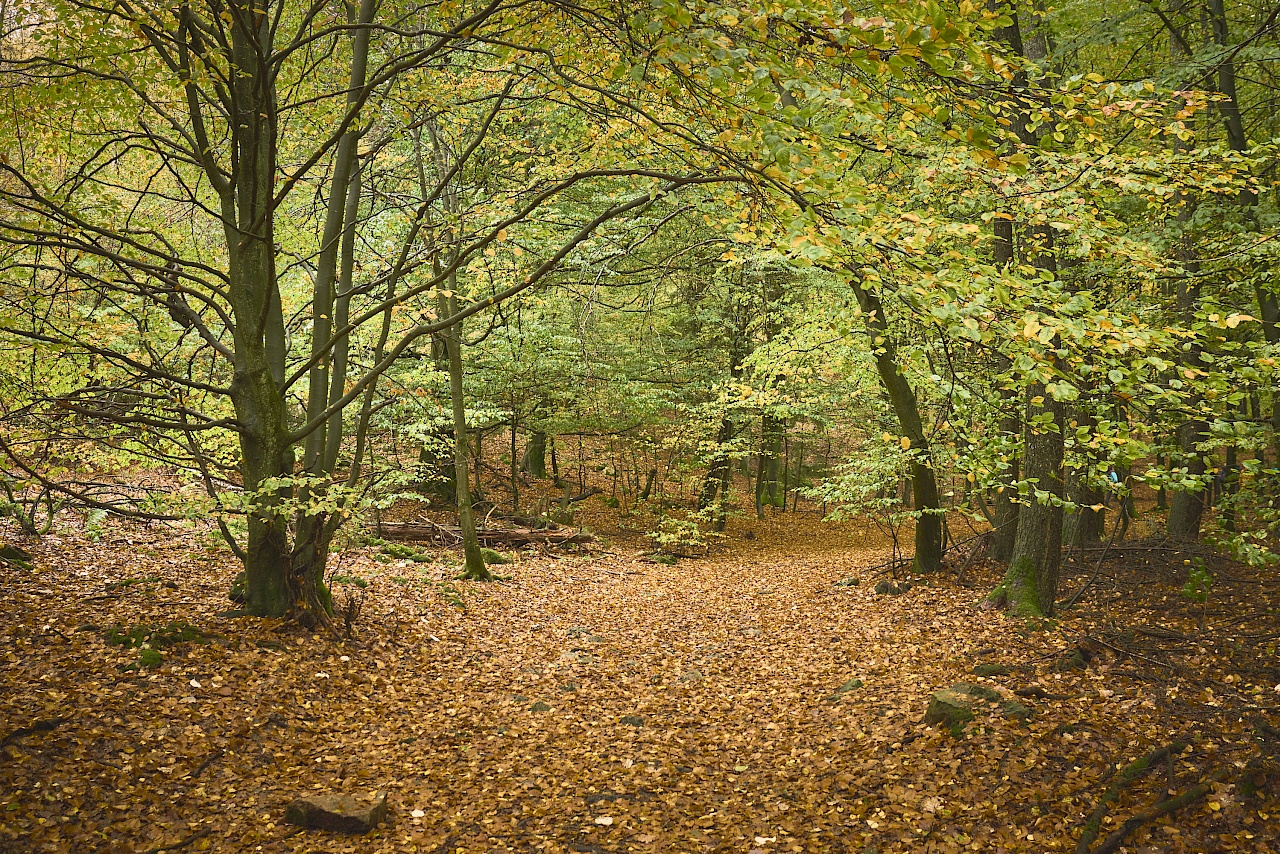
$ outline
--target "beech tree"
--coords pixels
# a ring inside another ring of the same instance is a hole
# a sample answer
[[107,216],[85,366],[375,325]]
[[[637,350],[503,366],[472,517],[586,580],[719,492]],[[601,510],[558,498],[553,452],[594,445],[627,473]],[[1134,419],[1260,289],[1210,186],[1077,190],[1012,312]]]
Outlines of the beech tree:
[[[0,173],[0,237],[9,252],[6,278],[23,290],[7,307],[4,332],[81,366],[54,388],[30,388],[30,410],[53,420],[58,412],[146,431],[143,448],[197,471],[223,512],[244,514],[244,536],[222,527],[245,568],[246,608],[255,614],[321,619],[330,608],[322,577],[333,532],[353,509],[375,386],[389,367],[419,338],[447,332],[454,360],[461,322],[539,284],[604,222],[644,208],[685,185],[723,180],[686,161],[668,169],[612,161],[625,143],[600,150],[600,164],[556,162],[546,176],[526,167],[482,216],[461,220],[446,202],[502,113],[566,88],[558,65],[579,54],[577,27],[611,23],[603,11],[520,3],[330,4],[203,2],[161,6],[124,2],[107,9],[73,0],[23,12],[5,42],[3,76],[24,80],[16,97],[26,121],[6,131]],[[448,160],[439,161],[410,216],[400,216],[382,261],[358,258],[358,239],[376,214],[362,196],[361,174],[376,176],[391,116],[401,102],[428,103],[416,122],[455,121],[468,129]],[[590,184],[595,192],[541,247],[540,256],[516,262],[504,287],[473,288],[470,302],[457,299],[458,275],[549,204]],[[584,85],[619,59],[607,49],[579,69]],[[233,455],[213,453],[209,437],[226,431],[236,437]],[[64,122],[73,139],[53,159],[44,155]],[[93,503],[91,491],[47,477],[52,487]],[[432,305],[408,323],[397,322],[397,309]],[[354,448],[339,469],[347,427],[354,428]],[[171,511],[135,504],[129,511],[157,517]],[[126,328],[104,336],[107,315]],[[448,71],[469,69],[466,89]],[[350,426],[342,415],[355,406],[360,414]],[[15,461],[39,472],[10,444]]]

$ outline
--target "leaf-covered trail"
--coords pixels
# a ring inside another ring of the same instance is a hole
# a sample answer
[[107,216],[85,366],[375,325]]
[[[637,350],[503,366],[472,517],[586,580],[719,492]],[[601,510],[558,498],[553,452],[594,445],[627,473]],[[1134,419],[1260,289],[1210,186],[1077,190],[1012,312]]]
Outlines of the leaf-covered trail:
[[[1071,629],[1035,630],[976,606],[980,592],[945,580],[895,596],[876,596],[867,569],[885,556],[850,528],[835,532],[787,518],[722,556],[665,567],[620,554],[521,557],[505,582],[487,585],[452,581],[446,566],[380,560],[375,548],[349,552],[337,572],[369,582],[357,640],[346,644],[258,622],[216,617],[228,570],[180,540],[155,534],[96,544],[49,542],[40,550],[34,575],[3,570],[12,608],[5,608],[0,734],[56,715],[69,719],[50,732],[23,736],[2,749],[0,851],[139,851],[187,840],[191,851],[865,851],[1032,851],[1073,849],[1078,826],[1095,804],[1105,768],[1187,733],[1185,723],[1163,716],[1149,686],[1119,678],[1106,662],[1082,674],[1050,671]],[[1271,850],[1276,838],[1259,809],[1224,791],[1216,810],[1135,835],[1151,850]],[[307,790],[389,791],[392,814],[383,829],[357,841],[315,833],[295,834],[280,821],[286,802]],[[1030,724],[981,712],[962,740],[920,722],[931,691],[965,679],[1004,689],[1037,684],[1066,699],[1037,701]],[[169,647],[158,669],[120,672],[138,653],[104,643],[102,627],[187,620],[209,634],[209,641]],[[994,661],[1014,667],[1012,674],[986,680],[972,675],[974,663]],[[1233,749],[1225,737],[1200,744],[1202,756]],[[357,588],[337,585],[338,605]],[[862,575],[857,587],[833,583]]]

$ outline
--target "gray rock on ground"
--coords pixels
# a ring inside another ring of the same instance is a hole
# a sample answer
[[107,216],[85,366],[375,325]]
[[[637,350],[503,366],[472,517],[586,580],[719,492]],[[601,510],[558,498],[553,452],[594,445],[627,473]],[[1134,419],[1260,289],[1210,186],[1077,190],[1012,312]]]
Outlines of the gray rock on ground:
[[286,823],[308,829],[357,834],[366,834],[387,816],[386,793],[379,792],[372,801],[345,794],[332,794],[312,795],[297,799],[287,806],[284,818]]
[[1025,722],[1032,715],[1031,710],[1021,703],[1007,698],[999,692],[989,687],[962,682],[935,692],[931,695],[923,721],[930,725],[944,724],[954,736],[959,736],[965,724],[975,718],[975,710],[981,703],[994,703],[1004,716]]
[[971,698],[966,694],[949,689],[944,689],[932,693],[923,721],[929,725],[945,724],[953,735],[958,736],[965,723],[975,718]]

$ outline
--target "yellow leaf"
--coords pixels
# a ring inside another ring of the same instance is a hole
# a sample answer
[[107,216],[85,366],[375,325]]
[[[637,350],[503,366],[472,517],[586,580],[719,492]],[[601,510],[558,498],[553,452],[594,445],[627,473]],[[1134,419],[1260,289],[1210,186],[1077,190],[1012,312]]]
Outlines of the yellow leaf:
[[900,438],[899,443],[903,450],[910,450],[912,443],[910,438],[904,436]]
[[1243,314],[1232,314],[1226,318],[1225,323],[1226,327],[1234,329],[1242,322],[1255,320],[1252,316]]

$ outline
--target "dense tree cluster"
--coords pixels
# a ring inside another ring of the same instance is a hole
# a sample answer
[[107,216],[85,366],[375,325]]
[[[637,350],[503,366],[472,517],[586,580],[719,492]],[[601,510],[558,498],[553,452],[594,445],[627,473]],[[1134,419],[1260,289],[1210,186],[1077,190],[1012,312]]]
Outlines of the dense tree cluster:
[[322,577],[333,537],[343,524],[416,489],[457,507],[471,578],[486,578],[472,511],[479,497],[517,513],[550,510],[521,495],[529,479],[556,478],[567,502],[586,491],[588,466],[612,479],[614,501],[664,507],[657,536],[671,542],[723,528],[742,469],[757,515],[804,496],[914,530],[914,569],[936,572],[945,557],[949,510],[990,521],[992,554],[1010,568],[994,599],[1026,612],[1053,613],[1062,548],[1126,535],[1136,488],[1158,490],[1170,538],[1211,538],[1241,560],[1272,562],[1280,515],[1276,221],[1273,53],[1280,10],[1243,2],[1063,4],[940,2],[469,2],[60,1],[0,7],[0,342],[4,507],[34,532],[64,504],[152,518],[214,517],[244,566],[249,611],[323,621],[332,608]]

